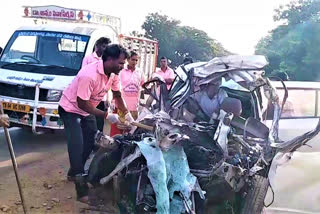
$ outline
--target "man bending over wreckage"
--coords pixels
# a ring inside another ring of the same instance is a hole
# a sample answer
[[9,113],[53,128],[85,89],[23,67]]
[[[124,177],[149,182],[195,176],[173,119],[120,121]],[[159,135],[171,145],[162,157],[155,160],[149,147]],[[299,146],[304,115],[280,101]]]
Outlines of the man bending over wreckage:
[[125,113],[125,119],[130,125],[134,120],[128,111],[121,96],[119,89],[119,81],[118,74],[123,68],[125,61],[128,56],[127,52],[122,46],[114,44],[106,47],[102,55],[102,59],[92,63],[82,68],[69,86],[65,90],[59,104],[59,113],[64,123],[68,144],[68,149],[70,165],[70,169],[68,173],[68,177],[74,180],[78,200],[85,203],[89,203],[88,192],[88,186],[84,174],[84,165],[94,146],[94,138],[97,131],[96,120],[95,116],[105,118],[112,123],[119,123],[119,119],[118,115],[102,111],[96,108],[110,88],[112,89],[114,98],[117,103],[120,110]]

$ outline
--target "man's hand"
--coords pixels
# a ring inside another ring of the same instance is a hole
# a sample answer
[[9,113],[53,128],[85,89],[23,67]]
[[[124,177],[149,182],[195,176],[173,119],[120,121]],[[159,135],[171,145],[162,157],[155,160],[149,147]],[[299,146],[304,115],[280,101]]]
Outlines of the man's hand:
[[124,123],[119,123],[118,125],[117,123],[117,128],[121,130],[128,131],[130,131],[132,127],[131,125],[127,125]]
[[9,122],[9,116],[6,114],[1,114],[0,117],[0,126],[7,127],[9,127],[10,123]]
[[125,119],[127,123],[128,122],[130,124],[135,121],[130,112],[129,112],[125,115]]
[[165,81],[167,85],[171,85],[173,83],[174,79],[170,78],[166,78],[168,79],[165,79]]
[[156,73],[154,73],[152,77],[153,80],[157,79],[160,80],[160,81],[165,83],[166,81],[162,76]]
[[107,120],[114,124],[115,123],[120,123],[119,117],[118,114],[110,113],[106,116],[106,118]]

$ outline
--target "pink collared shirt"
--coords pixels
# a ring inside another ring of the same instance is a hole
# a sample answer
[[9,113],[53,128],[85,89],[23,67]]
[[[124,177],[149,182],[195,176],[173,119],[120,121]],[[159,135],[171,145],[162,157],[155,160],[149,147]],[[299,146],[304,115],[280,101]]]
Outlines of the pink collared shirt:
[[126,67],[120,72],[119,77],[120,77],[121,93],[123,98],[126,103],[127,107],[129,111],[137,111],[139,104],[139,98],[141,87],[144,83],[144,78],[142,74],[139,70],[135,70],[133,71],[129,69]]
[[84,67],[84,66],[96,61],[98,61],[102,58],[98,56],[95,51],[93,53],[84,57],[82,63],[82,67]]
[[[163,79],[174,79],[175,77],[174,71],[169,67],[167,67],[167,69],[164,73],[161,69],[161,68],[156,71],[155,73],[163,77]],[[166,86],[168,87],[166,88],[170,89],[171,85],[172,84]]]
[[61,98],[59,104],[65,111],[82,115],[83,116],[88,116],[89,114],[78,107],[77,100],[77,96],[84,100],[88,100],[92,106],[96,107],[103,99],[106,94],[110,88],[114,91],[119,91],[120,87],[120,83],[118,75],[112,73],[109,78],[105,75],[102,60],[99,60],[88,65],[82,68],[69,86],[65,89]]

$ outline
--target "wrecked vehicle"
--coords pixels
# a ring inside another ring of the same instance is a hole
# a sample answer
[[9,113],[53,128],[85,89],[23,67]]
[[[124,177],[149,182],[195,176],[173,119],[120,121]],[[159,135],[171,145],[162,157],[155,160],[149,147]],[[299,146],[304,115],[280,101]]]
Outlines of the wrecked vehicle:
[[[144,89],[153,98],[153,103],[142,111],[137,121],[152,128],[148,130],[140,128],[132,130],[128,134],[112,138],[100,134],[98,141],[102,148],[96,153],[89,170],[88,180],[92,185],[106,184],[113,178],[116,197],[127,194],[135,206],[127,213],[204,213],[212,207],[218,213],[261,213],[265,205],[264,200],[269,187],[273,185],[273,181],[277,166],[290,159],[290,154],[318,134],[320,130],[320,124],[313,130],[286,142],[280,140],[278,136],[278,126],[282,108],[288,95],[286,92],[281,104],[275,89],[268,78],[264,77],[264,68],[268,63],[264,56],[228,56],[215,58],[206,63],[194,63],[176,68],[177,77],[169,91],[161,80],[157,79],[145,83]],[[269,105],[273,105],[273,122],[269,129],[265,124]],[[211,98],[209,96],[212,90],[216,90]]]

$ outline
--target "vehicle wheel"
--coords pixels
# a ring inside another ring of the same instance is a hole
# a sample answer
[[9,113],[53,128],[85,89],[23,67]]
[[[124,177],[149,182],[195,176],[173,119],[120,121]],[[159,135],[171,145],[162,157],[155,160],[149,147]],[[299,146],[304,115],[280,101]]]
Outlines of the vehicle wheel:
[[108,153],[108,150],[103,148],[98,148],[100,149],[96,152],[90,165],[87,180],[93,185],[100,185],[99,180],[100,182],[100,179],[106,176],[113,171],[114,168],[116,167],[120,160],[120,153],[117,149],[117,151],[113,151]]
[[254,214],[261,214],[263,210],[264,206],[264,201],[268,190],[269,184],[268,179],[264,177],[257,175],[253,178],[253,179],[251,187],[249,187],[249,189],[248,193],[244,199],[243,207],[241,211],[242,214],[249,214],[247,213]]

